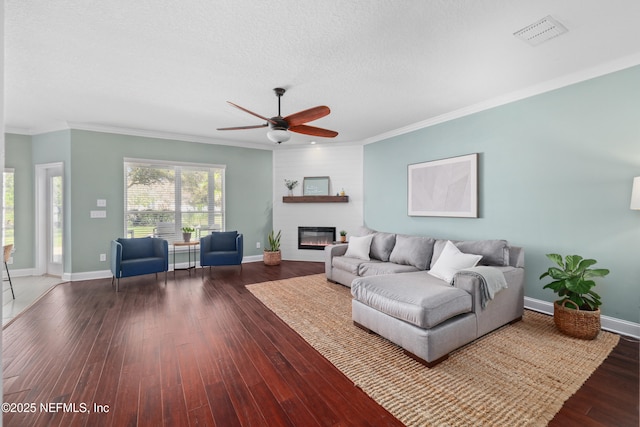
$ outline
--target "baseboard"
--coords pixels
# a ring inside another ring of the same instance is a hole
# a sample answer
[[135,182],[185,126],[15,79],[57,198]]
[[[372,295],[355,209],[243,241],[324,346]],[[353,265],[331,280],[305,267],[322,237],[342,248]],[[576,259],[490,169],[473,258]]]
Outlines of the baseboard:
[[[601,317],[601,325],[602,329],[622,335],[629,336],[640,340],[640,324],[603,315]],[[525,308],[535,311],[551,315],[553,315],[553,303],[528,297],[524,297]]]
[[263,255],[255,255],[253,256],[249,256],[243,257],[243,263],[260,262],[264,261],[263,260]]
[[83,272],[75,273],[63,273],[62,278],[65,281],[81,281],[99,279],[107,278],[111,278],[112,274],[110,270],[104,270],[100,271]]
[[[96,271],[73,273],[64,273],[62,277],[62,281],[81,281],[98,279],[111,278],[112,274],[110,270],[103,270],[101,271]],[[244,257],[242,263],[259,262],[263,260],[263,255],[256,255],[254,256],[250,256]],[[175,263],[175,267],[179,269],[183,269],[188,267],[188,263],[186,262]],[[173,271],[174,266],[171,261],[169,264],[169,272]],[[34,275],[32,274],[16,274],[16,277],[23,276]],[[199,262],[196,262],[196,267],[200,268]],[[20,272],[26,271],[28,270],[20,270]],[[14,274],[12,270],[11,274]]]
[[[20,269],[14,269],[10,266],[9,268],[11,276],[12,277],[21,277],[32,276],[36,275],[36,272],[34,268]],[[3,272],[2,274],[5,279],[6,277],[6,273],[4,270],[4,266],[3,268]]]

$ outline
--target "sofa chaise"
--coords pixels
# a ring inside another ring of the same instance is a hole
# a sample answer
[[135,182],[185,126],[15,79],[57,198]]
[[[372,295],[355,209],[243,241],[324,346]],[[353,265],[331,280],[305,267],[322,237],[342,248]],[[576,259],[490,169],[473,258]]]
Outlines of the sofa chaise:
[[348,244],[336,244],[325,247],[325,272],[328,280],[350,287],[352,295],[352,318],[355,325],[370,332],[376,333],[403,348],[407,354],[431,368],[447,358],[450,352],[504,325],[521,320],[524,308],[524,252],[522,248],[510,245],[504,240],[455,241],[366,230],[368,234],[352,237]]

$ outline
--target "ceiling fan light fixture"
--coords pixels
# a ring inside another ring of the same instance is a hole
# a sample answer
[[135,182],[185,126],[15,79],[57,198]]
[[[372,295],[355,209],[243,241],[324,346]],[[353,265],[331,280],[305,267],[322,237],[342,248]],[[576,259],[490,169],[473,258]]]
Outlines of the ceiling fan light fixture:
[[267,137],[272,141],[279,144],[280,143],[285,142],[289,140],[291,136],[289,132],[287,130],[279,129],[272,129],[274,130],[270,130],[267,134]]

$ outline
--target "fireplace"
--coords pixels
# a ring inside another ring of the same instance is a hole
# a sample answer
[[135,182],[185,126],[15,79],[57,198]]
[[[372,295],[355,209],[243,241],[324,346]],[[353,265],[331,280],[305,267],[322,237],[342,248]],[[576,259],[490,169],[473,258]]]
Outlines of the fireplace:
[[336,238],[336,227],[298,227],[298,249],[324,250],[324,247],[334,242]]

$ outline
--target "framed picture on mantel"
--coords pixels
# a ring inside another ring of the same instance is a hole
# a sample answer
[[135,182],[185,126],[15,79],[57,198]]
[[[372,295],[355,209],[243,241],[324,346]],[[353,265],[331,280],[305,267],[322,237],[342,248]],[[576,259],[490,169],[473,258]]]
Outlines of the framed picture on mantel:
[[321,177],[305,177],[303,181],[303,196],[328,196],[330,193],[330,178],[327,176],[323,176]]
[[456,157],[408,165],[408,216],[416,216],[463,217],[477,218],[477,157],[477,153]]

